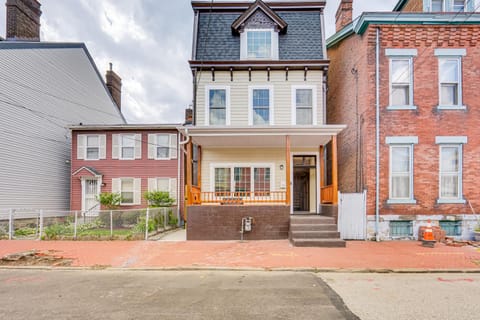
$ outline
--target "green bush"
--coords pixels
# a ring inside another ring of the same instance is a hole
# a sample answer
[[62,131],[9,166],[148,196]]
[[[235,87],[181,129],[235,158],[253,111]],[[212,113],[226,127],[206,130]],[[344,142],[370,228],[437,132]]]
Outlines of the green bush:
[[178,218],[175,216],[174,215],[172,210],[169,210],[168,215],[168,223],[170,226],[175,227],[178,225]]
[[[145,233],[146,229],[146,218],[145,216],[141,216],[137,224],[136,224],[134,228],[134,231],[138,233]],[[152,232],[152,231],[156,230],[155,222],[153,219],[149,219],[148,224],[148,232]]]
[[118,208],[120,206],[122,199],[121,195],[118,193],[104,192],[97,196],[97,200],[99,201],[101,205],[110,210]]
[[58,239],[61,235],[73,234],[73,226],[68,224],[54,224],[49,226],[44,229],[45,237],[46,239],[50,240],[54,240]]
[[20,228],[15,230],[15,236],[26,236],[35,235],[37,231],[36,228],[26,227],[22,228]]
[[144,198],[149,202],[149,206],[154,208],[159,207],[167,207],[171,206],[174,202],[174,201],[175,200],[170,197],[169,192],[157,191],[152,191],[144,193]]

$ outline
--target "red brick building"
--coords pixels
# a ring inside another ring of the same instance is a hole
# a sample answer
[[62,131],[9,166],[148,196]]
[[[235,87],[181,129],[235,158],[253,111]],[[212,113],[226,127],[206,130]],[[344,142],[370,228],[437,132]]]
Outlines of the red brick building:
[[166,191],[176,200],[175,204],[181,215],[183,204],[183,191],[182,184],[183,174],[180,169],[182,158],[178,153],[179,137],[176,124],[169,125],[82,125],[70,127],[72,131],[71,198],[71,210],[98,211],[100,206],[96,198],[101,192],[113,192],[122,194],[122,201],[121,208],[127,209],[144,208],[149,206],[143,196],[146,191]]
[[480,164],[479,122],[480,118],[480,46],[480,14],[475,12],[480,4],[470,1],[401,0],[392,12],[365,13],[352,22],[352,0],[342,0],[337,15],[337,33],[327,40],[328,55],[330,62],[327,105],[328,109],[327,120],[329,124],[344,123],[349,127],[339,135],[339,190],[345,192],[367,191],[367,237],[381,239],[410,238],[417,237],[418,228],[430,219],[444,228],[449,235],[470,239],[476,221],[474,213],[480,211],[479,193],[476,178]]

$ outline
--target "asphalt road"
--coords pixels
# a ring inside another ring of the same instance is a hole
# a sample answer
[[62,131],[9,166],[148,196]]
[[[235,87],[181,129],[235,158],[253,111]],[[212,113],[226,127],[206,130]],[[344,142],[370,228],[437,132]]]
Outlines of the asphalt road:
[[306,319],[358,319],[344,305],[341,299],[315,274],[286,272],[207,272],[140,271],[84,270],[65,271],[59,270],[46,271],[38,270],[0,270],[0,319],[117,319],[185,319],[189,320],[206,319],[212,320],[219,319]]
[[357,274],[329,273],[318,275],[323,279],[340,295],[351,310],[363,320],[384,320],[439,319],[446,320],[451,319],[474,320],[480,319],[480,274]]

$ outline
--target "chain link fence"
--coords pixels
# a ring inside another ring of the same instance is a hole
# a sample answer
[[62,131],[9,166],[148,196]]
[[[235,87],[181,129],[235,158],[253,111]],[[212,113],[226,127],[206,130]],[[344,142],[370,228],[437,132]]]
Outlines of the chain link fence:
[[95,212],[67,211],[19,209],[0,210],[0,240],[8,239],[50,240],[143,240],[154,239],[159,235],[178,226],[178,215],[176,207],[163,207],[161,208],[148,208],[128,210],[102,210]]

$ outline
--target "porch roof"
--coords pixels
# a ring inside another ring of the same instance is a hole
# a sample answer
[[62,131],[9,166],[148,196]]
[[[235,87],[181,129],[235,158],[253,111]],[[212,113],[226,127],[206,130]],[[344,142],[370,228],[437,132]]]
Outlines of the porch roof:
[[208,147],[285,147],[285,137],[290,135],[291,147],[316,147],[327,144],[331,139],[331,137],[337,135],[346,128],[346,125],[322,125],[320,126],[272,126],[256,127],[234,126],[202,127],[178,127],[179,131],[186,136],[190,137],[195,144]]

